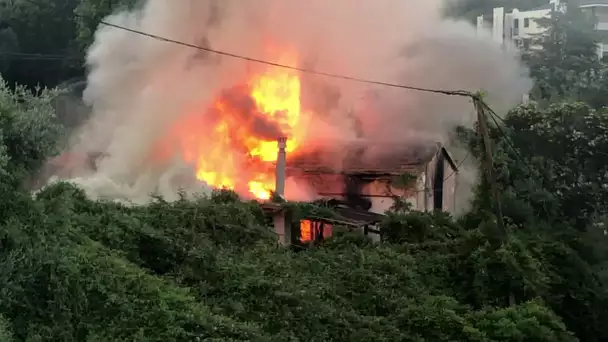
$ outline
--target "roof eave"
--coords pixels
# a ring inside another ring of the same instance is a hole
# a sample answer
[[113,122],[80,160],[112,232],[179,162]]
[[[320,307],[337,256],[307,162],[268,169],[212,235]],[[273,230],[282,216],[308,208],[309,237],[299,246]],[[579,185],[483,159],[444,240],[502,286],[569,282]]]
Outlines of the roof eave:
[[459,168],[454,161],[451,156],[449,152],[443,147],[441,147],[441,152],[444,156],[445,159],[449,164],[453,170],[453,171],[458,172],[459,170]]

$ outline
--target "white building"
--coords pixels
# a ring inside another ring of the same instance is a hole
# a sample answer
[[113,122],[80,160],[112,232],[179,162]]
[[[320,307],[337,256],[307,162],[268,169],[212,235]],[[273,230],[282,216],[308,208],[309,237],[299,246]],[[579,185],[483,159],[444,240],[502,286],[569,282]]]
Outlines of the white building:
[[[526,11],[521,11],[515,9],[507,13],[503,7],[493,8],[493,14],[491,18],[482,15],[477,17],[477,27],[478,33],[490,32],[495,41],[502,44],[506,41],[513,41],[517,46],[525,48],[530,47],[534,47],[530,45],[533,37],[543,32],[543,28],[539,27],[536,21],[539,19],[549,17],[552,11],[565,11],[565,5],[559,0],[549,0],[547,4],[538,8]],[[583,10],[592,14],[596,18],[597,22],[596,27],[600,34],[600,38],[601,42],[598,46],[598,54],[603,57],[608,56],[608,0],[581,0],[580,5]]]

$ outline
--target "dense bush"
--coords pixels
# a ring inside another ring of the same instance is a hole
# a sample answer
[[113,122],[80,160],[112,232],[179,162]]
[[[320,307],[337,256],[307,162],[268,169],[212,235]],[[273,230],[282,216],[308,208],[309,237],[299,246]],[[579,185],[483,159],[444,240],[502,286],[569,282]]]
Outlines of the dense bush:
[[[42,191],[34,198],[18,195],[6,213],[7,220],[2,240],[2,264],[0,310],[11,324],[16,337],[21,340],[190,340],[194,337],[240,340],[381,341],[421,341],[425,340],[466,341],[506,340],[569,341],[573,339],[559,318],[540,302],[523,301],[511,307],[497,303],[492,308],[481,305],[476,309],[466,298],[465,291],[477,291],[485,304],[492,304],[490,289],[453,284],[465,277],[456,273],[468,266],[480,270],[479,259],[461,248],[473,241],[481,251],[484,246],[478,235],[430,236],[417,244],[429,244],[429,248],[412,248],[411,243],[374,245],[361,236],[347,233],[331,238],[322,246],[305,251],[295,252],[278,247],[269,231],[255,215],[256,207],[250,203],[218,201],[218,196],[193,202],[182,201],[167,203],[160,200],[146,207],[127,207],[113,203],[88,201],[79,190],[67,184],[57,184]],[[436,216],[414,213],[400,218],[404,226],[419,224]],[[442,215],[434,222],[438,231],[457,230],[457,223]],[[454,245],[447,248],[432,247],[433,242]]]

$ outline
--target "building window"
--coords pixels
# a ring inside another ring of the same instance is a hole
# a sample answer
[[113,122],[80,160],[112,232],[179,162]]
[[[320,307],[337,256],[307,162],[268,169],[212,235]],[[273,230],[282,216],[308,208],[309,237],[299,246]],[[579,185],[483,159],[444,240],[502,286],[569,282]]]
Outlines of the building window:
[[529,18],[525,18],[524,21],[524,26],[525,28],[529,28],[530,24],[530,20]]
[[519,34],[519,19],[514,19],[513,24],[513,34],[514,36],[518,36]]
[[307,243],[323,240],[331,236],[332,234],[332,225],[324,222],[304,219],[306,220],[300,220],[300,231],[299,238],[300,242]]
[[528,50],[530,47],[530,39],[523,39],[522,42],[524,44],[522,44],[523,49]]

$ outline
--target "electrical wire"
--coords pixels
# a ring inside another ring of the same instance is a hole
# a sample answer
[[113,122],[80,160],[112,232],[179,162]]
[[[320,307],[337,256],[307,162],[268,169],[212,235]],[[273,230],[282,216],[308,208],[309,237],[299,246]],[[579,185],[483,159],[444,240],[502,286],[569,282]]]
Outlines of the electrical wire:
[[104,25],[165,42],[171,43],[204,51],[241,60],[283,68],[316,75],[362,83],[379,85],[389,87],[405,89],[423,92],[434,93],[453,96],[459,96],[470,97],[474,95],[471,92],[463,90],[447,90],[427,88],[376,81],[349,76],[325,72],[282,64],[232,53],[222,51],[184,42],[148,33],[114,24],[101,20],[100,23]]
[[[525,165],[529,172],[531,176],[535,178],[539,182],[542,187],[546,189],[543,184],[542,180],[539,178],[541,177],[531,165],[523,158],[514,144],[502,128],[498,121],[501,121],[505,126],[507,122],[503,119],[484,102],[482,102],[483,107],[490,115],[490,117],[493,121],[502,137],[507,143],[516,156],[518,161]],[[541,207],[546,217],[549,217],[549,211],[546,206],[547,204],[546,202],[542,202]]]
[[456,170],[452,170],[454,171],[448,175],[443,181],[444,183],[457,173],[460,168],[464,163],[470,155],[472,153],[469,151],[467,151],[467,153],[463,159],[459,162],[456,168]]
[[506,124],[506,122],[493,110],[484,102],[480,102],[484,108],[490,115],[489,115],[492,120],[496,126],[496,127],[503,138],[516,155],[519,161],[523,163],[526,167],[530,173],[533,173],[534,168],[526,161],[524,159],[519,152],[519,151],[498,122],[499,120]]
[[[99,24],[157,40],[182,46],[200,50],[218,55],[246,61],[261,64],[282,68],[315,75],[361,83],[371,84],[394,88],[404,89],[422,92],[446,95],[467,97],[473,99],[478,99],[480,96],[469,91],[463,90],[449,90],[420,87],[372,80],[320,71],[282,64],[229,52],[214,49],[177,40],[137,30],[108,22],[100,19]],[[11,55],[24,59],[46,59],[50,60],[57,59],[66,59],[70,56],[16,53]],[[470,150],[457,167],[458,168],[466,161],[470,154]],[[443,180],[444,183],[458,172],[454,171]],[[485,102],[481,101],[490,112],[496,115]],[[25,0],[37,6],[40,5],[32,0]],[[83,17],[82,15],[75,14],[76,16]]]
[[[447,176],[443,179],[442,183],[445,183],[452,177],[456,174],[460,168],[468,158],[471,154],[470,150],[469,152],[468,150],[467,153],[464,158],[460,161],[456,167],[456,169],[454,170]],[[423,189],[419,189],[415,191],[416,193],[425,192],[429,191],[429,189],[425,188]],[[437,191],[439,190],[435,190],[433,191]]]
[[74,56],[62,55],[49,54],[27,53],[5,52],[0,52],[0,59],[4,59],[27,60],[69,60],[71,59],[76,60],[79,58]]
[[[395,88],[405,89],[422,92],[441,94],[451,96],[459,96],[472,98],[475,96],[472,92],[464,90],[447,90],[428,88],[378,81],[331,73],[282,64],[270,61],[255,58],[234,53],[227,52],[206,47],[185,42],[133,29],[120,25],[111,23],[100,19],[99,24],[125,31],[135,34],[161,41],[212,53],[219,55],[250,62],[272,66],[321,76],[361,83],[371,84]],[[32,0],[25,0],[28,2],[37,6],[41,5]],[[75,13],[74,16],[85,18],[84,16]]]

